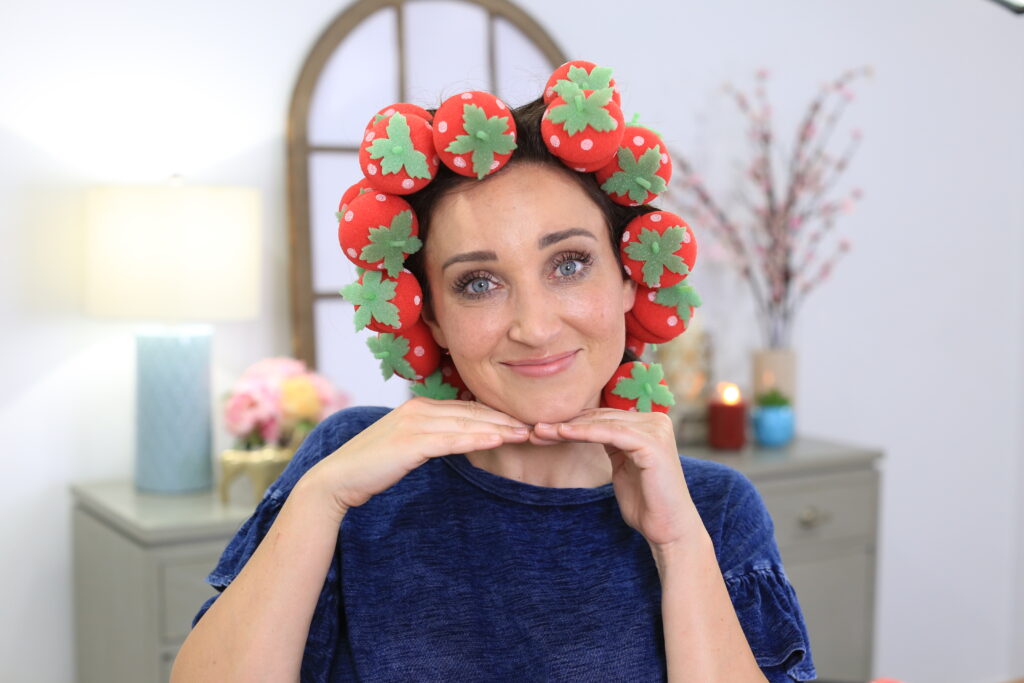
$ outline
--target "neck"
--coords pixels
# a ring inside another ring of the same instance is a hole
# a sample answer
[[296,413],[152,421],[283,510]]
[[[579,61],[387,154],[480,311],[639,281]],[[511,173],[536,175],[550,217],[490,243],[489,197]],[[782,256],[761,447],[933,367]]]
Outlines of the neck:
[[466,457],[475,466],[498,476],[538,486],[553,488],[593,488],[610,483],[612,479],[612,466],[602,443],[564,442],[550,445],[537,445],[529,443],[508,443],[493,449],[467,452]]

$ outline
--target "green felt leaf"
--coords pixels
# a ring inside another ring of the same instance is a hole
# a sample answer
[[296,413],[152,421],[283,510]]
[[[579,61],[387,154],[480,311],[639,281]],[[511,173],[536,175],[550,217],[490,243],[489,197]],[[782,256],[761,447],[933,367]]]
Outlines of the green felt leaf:
[[703,303],[693,287],[680,282],[673,286],[659,289],[655,296],[655,303],[666,306],[675,307],[679,318],[688,325],[691,317],[691,307],[697,308]]
[[357,281],[345,286],[340,292],[343,297],[354,305],[359,306],[354,315],[355,331],[361,331],[373,318],[385,325],[398,328],[400,321],[398,307],[390,301],[395,297],[397,283],[395,280],[385,279],[379,271],[370,271],[365,274],[361,284]]
[[400,113],[394,113],[387,124],[387,137],[376,138],[369,146],[369,155],[371,159],[382,159],[381,166],[382,174],[391,174],[398,173],[404,168],[409,178],[431,178],[425,154],[415,149],[410,134],[410,130],[406,117]]
[[638,236],[638,242],[631,242],[625,246],[626,253],[630,258],[643,263],[643,282],[649,287],[658,287],[664,268],[676,274],[689,274],[689,269],[682,257],[675,253],[681,247],[684,230],[681,226],[672,226],[665,229],[663,233],[644,227]]
[[613,131],[619,124],[605,107],[612,98],[613,92],[611,88],[596,90],[587,97],[578,85],[570,81],[562,80],[554,88],[566,103],[550,109],[549,118],[553,123],[562,123],[567,133],[573,135],[588,128],[601,132]]
[[568,80],[578,85],[581,89],[592,90],[596,90],[610,87],[610,83],[612,72],[610,67],[595,66],[589,74],[585,68],[577,66],[571,66],[567,72]]
[[473,170],[481,180],[488,173],[496,155],[509,153],[517,147],[513,135],[509,132],[508,117],[493,116],[488,118],[482,108],[474,104],[465,104],[463,110],[463,127],[467,134],[458,135],[444,150],[454,154],[472,153]]
[[382,333],[377,336],[367,339],[367,344],[376,359],[380,360],[382,376],[386,380],[394,374],[408,378],[414,377],[415,373],[412,367],[404,357],[409,352],[409,343],[405,337],[391,333]]
[[443,381],[443,376],[441,370],[437,369],[421,383],[417,382],[410,387],[414,394],[438,400],[455,400],[458,392],[457,388]]
[[602,184],[602,190],[618,194],[627,194],[632,201],[642,202],[646,199],[648,191],[657,194],[663,192],[666,186],[665,180],[656,174],[660,164],[660,153],[657,147],[649,148],[637,159],[628,147],[620,147],[618,153],[618,159],[620,170],[616,172]]
[[418,237],[411,234],[412,220],[412,211],[404,210],[395,215],[389,227],[381,226],[369,229],[369,237],[371,244],[364,246],[360,254],[360,258],[369,262],[374,263],[383,259],[385,269],[390,277],[396,277],[403,267],[404,261],[407,255],[414,253],[421,248],[422,242]]
[[624,377],[619,379],[611,393],[627,399],[637,399],[637,410],[641,412],[651,412],[653,403],[663,406],[672,406],[675,402],[672,394],[667,387],[659,383],[663,378],[663,369],[659,363],[651,363],[648,369],[642,363],[634,362],[630,377]]

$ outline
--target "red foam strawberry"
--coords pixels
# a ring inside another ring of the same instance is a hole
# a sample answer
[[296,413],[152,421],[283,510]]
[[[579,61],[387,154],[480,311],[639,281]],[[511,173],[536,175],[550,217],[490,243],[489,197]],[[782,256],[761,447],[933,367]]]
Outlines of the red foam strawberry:
[[633,306],[626,314],[627,333],[640,341],[656,344],[664,343],[682,334],[687,328],[695,308],[701,305],[701,299],[692,286],[683,283],[679,283],[670,287],[655,289],[638,286]]
[[543,99],[545,104],[549,104],[556,95],[555,86],[562,80],[567,80],[574,83],[584,90],[596,90],[608,87],[613,89],[613,101],[621,108],[621,95],[614,79],[611,78],[612,69],[608,67],[600,67],[591,62],[583,60],[574,60],[565,63],[553,72],[545,87]]
[[367,344],[375,357],[380,361],[381,371],[384,379],[389,379],[394,373],[410,381],[420,380],[432,374],[438,367],[440,356],[440,350],[425,323],[421,319],[407,328],[395,333],[381,333],[367,340]]
[[669,408],[675,403],[674,398],[665,381],[661,365],[657,363],[648,364],[641,361],[634,361],[621,364],[602,391],[602,407],[606,407],[643,412],[668,412]]
[[594,172],[607,165],[616,154],[626,129],[620,106],[612,100],[612,89],[584,90],[572,81],[564,80],[558,82],[554,87],[556,94],[551,100],[541,120],[542,138],[551,153],[579,172]]
[[[646,346],[646,343],[637,339],[629,334],[627,329],[626,342],[625,347],[638,357],[641,356]],[[627,323],[628,325],[628,318]]]
[[688,276],[695,264],[697,255],[696,241],[689,225],[679,215],[666,211],[653,211],[634,218],[625,227],[619,247],[624,269],[634,281],[651,288],[662,288],[676,284]]
[[395,277],[402,271],[405,258],[421,248],[422,243],[418,237],[418,222],[410,204],[400,197],[382,192],[369,192],[357,196],[351,200],[339,221],[338,237],[340,246],[347,257],[358,266],[370,270],[385,270],[390,277]]
[[602,189],[616,202],[623,205],[634,206],[648,203],[665,190],[671,177],[672,169],[671,159],[666,148],[657,133],[645,127],[627,124],[621,145],[610,163],[595,172]]
[[422,380],[414,382],[411,388],[414,394],[442,400],[455,400],[470,401],[474,399],[473,394],[468,390],[458,374],[450,357],[442,355],[438,369],[429,376]]
[[417,116],[427,121],[428,123],[432,121],[432,115],[425,109],[414,104],[402,102],[386,106],[377,112],[370,120],[365,127],[364,134],[370,131],[372,127],[382,119],[399,112],[407,116]]
[[340,221],[347,209],[347,204],[358,195],[368,192],[373,191],[373,188],[369,185],[369,181],[364,177],[347,189],[343,194],[339,203],[338,211],[336,215]]
[[507,162],[516,146],[516,127],[515,122],[505,103],[492,94],[480,91],[468,91],[450,97],[444,101],[436,111],[433,123],[434,146],[441,160],[451,169],[458,174],[479,179],[498,170]]
[[396,112],[377,121],[365,135],[360,147],[359,162],[364,174],[376,189],[393,194],[408,194],[420,190],[433,179],[439,166],[439,160],[434,150],[433,134],[430,123],[423,117]]
[[342,296],[354,305],[355,314],[354,321],[356,331],[360,331],[365,327],[378,332],[394,332],[407,329],[419,319],[422,305],[422,291],[418,279],[406,269],[398,273],[397,278],[389,278],[379,271],[367,270],[359,277],[358,281],[345,286],[341,291]]

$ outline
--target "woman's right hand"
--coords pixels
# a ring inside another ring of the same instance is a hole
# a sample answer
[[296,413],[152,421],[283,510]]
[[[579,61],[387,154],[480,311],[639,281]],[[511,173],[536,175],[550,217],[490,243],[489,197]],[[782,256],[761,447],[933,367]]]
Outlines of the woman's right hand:
[[505,442],[527,442],[531,428],[519,420],[476,401],[440,400],[416,396],[393,409],[308,470],[300,480],[327,499],[340,520],[348,508],[360,506],[373,496],[392,486],[414,469],[425,463],[429,458],[496,447]]

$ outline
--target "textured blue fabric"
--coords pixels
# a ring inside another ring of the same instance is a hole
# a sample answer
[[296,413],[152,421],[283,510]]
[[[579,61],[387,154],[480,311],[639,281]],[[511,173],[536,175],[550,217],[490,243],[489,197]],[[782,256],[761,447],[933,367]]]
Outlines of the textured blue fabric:
[[[432,458],[391,487],[344,515],[335,552],[312,621],[301,669],[301,681],[661,681],[667,679],[658,572],[646,540],[622,520],[611,484],[594,488],[546,488],[506,479],[476,467],[462,454]],[[785,574],[774,537],[774,526],[759,494],[746,475],[719,463],[680,455],[690,494],[712,539],[727,588],[759,666],[772,683],[815,679],[809,639],[796,595]],[[339,411],[318,425],[230,543],[206,581],[220,591],[235,578],[268,530],[295,482],[314,464],[388,412],[390,408],[358,406]],[[202,605],[192,624],[197,622],[220,593]]]

